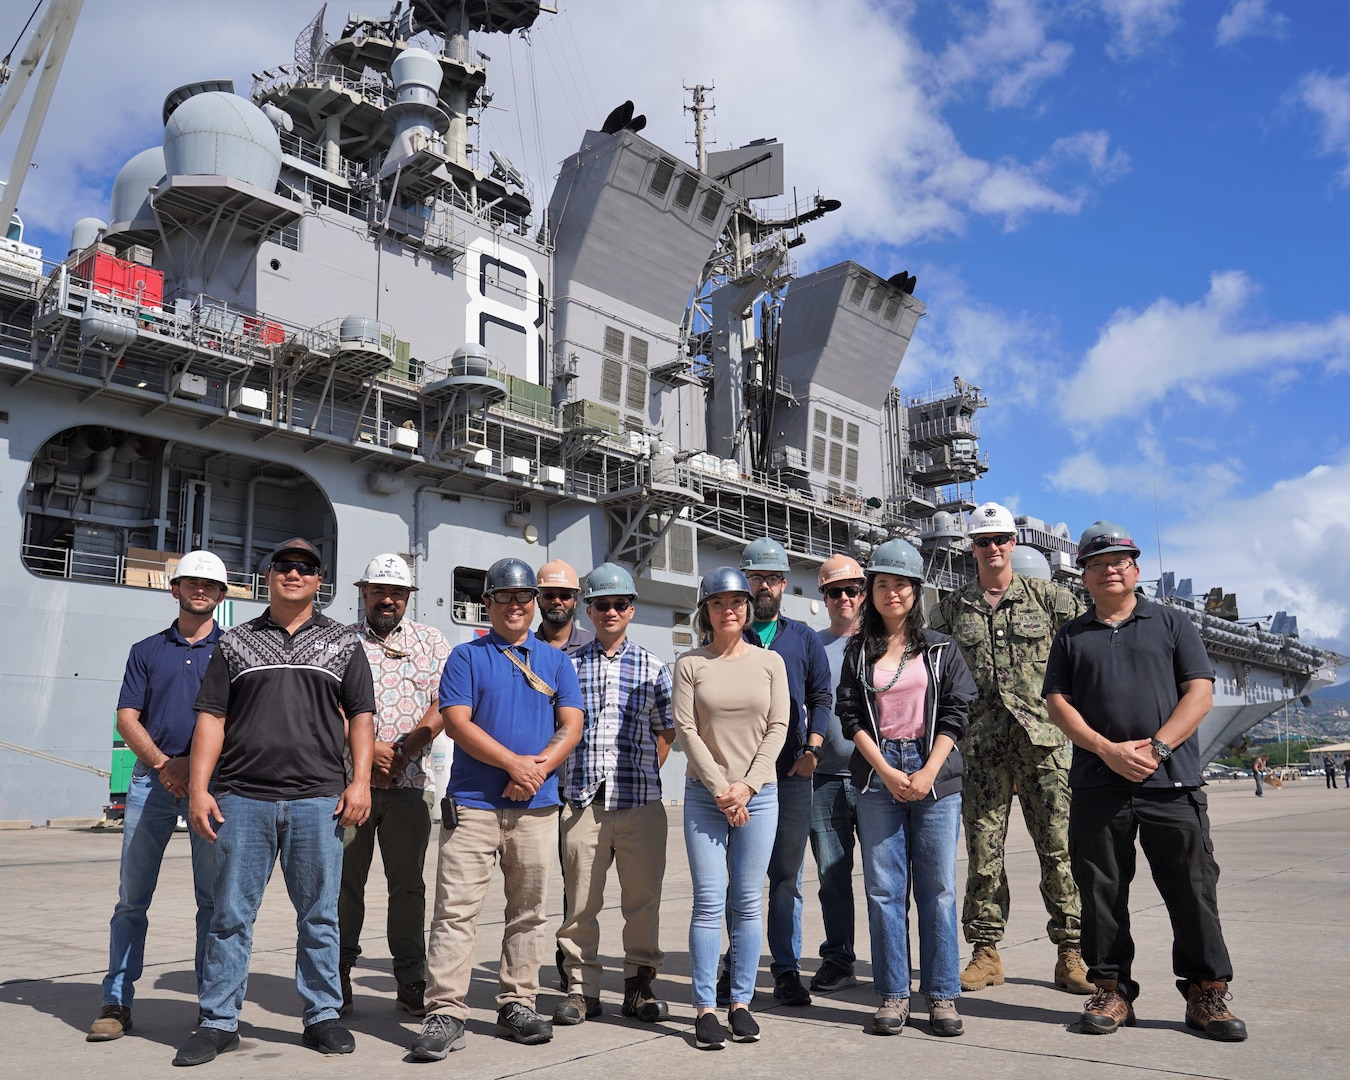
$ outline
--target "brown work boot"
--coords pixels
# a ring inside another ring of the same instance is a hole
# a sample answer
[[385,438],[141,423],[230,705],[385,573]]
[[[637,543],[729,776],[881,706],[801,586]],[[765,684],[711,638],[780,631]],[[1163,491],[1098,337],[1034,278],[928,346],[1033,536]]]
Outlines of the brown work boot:
[[340,1016],[352,1013],[354,1006],[352,985],[350,975],[354,965],[354,960],[340,961],[339,969],[342,1003],[338,1011]]
[[1118,989],[1118,979],[1104,977],[1096,980],[1096,990],[1085,1005],[1079,1021],[1079,1032],[1086,1034],[1113,1034],[1121,1025],[1134,1026],[1136,1020],[1132,1005]]
[[97,1018],[91,1026],[86,1036],[86,1041],[92,1042],[116,1040],[132,1029],[131,1011],[129,1007],[114,1003],[101,1005]]
[[989,986],[996,986],[1004,984],[1004,975],[1000,957],[993,942],[981,942],[974,945],[972,957],[960,977],[962,989],[967,992],[977,991]]
[[1058,957],[1054,971],[1054,984],[1057,989],[1074,994],[1092,994],[1095,989],[1094,984],[1089,980],[1078,944],[1064,943],[1058,946]]
[[418,980],[399,984],[395,1004],[396,1010],[405,1011],[414,1016],[421,1017],[426,1016],[426,1011],[424,999],[426,986],[425,980]]
[[636,974],[625,979],[625,992],[621,1012],[623,1016],[635,1017],[646,1023],[653,1023],[669,1019],[668,1003],[657,998],[652,991],[651,985],[656,973],[655,968],[650,966],[640,966]]
[[1178,988],[1187,998],[1185,1022],[1188,1027],[1203,1032],[1211,1038],[1221,1041],[1244,1041],[1247,1037],[1245,1023],[1233,1015],[1225,1003],[1231,996],[1227,991],[1227,982],[1202,980],[1197,982],[1177,981]]

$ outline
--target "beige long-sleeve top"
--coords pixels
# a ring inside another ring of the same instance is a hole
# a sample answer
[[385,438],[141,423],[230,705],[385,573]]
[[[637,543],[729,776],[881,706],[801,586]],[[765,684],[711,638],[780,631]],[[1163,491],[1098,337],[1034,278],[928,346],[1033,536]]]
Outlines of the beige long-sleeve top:
[[675,727],[688,760],[688,770],[715,796],[734,782],[742,781],[757,793],[761,786],[776,779],[775,761],[785,742],[790,703],[786,671],[782,656],[767,649],[753,647],[735,658],[713,656],[706,647],[680,655],[674,670],[673,704]]

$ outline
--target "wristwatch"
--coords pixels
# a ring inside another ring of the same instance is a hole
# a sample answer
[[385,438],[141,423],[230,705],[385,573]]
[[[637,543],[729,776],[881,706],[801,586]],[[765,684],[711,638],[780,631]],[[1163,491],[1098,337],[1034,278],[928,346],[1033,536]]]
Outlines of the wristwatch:
[[822,756],[822,747],[808,744],[804,746],[803,752],[811,754],[819,761]]
[[1153,753],[1158,758],[1160,762],[1165,762],[1170,759],[1172,752],[1172,748],[1167,744],[1155,738],[1151,738],[1150,742]]

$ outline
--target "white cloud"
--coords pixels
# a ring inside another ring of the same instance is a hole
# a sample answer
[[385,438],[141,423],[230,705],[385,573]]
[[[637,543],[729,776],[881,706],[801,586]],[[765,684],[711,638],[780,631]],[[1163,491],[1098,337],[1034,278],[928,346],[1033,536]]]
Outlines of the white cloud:
[[1317,115],[1321,125],[1320,150],[1323,155],[1346,158],[1346,163],[1340,173],[1341,182],[1350,184],[1350,74],[1334,77],[1321,73],[1309,73],[1300,80],[1295,95],[1299,102]]
[[1160,502],[1191,505],[1198,501],[1208,503],[1226,496],[1236,488],[1242,477],[1241,464],[1234,459],[1190,460],[1177,464],[1169,459],[1156,429],[1150,423],[1142,423],[1131,437],[1122,438],[1109,454],[1095,450],[1082,450],[1064,459],[1046,479],[1056,491],[1066,494],[1127,496],[1146,503],[1156,496]]
[[1066,41],[1047,40],[1041,12],[1034,0],[990,0],[987,19],[975,23],[961,39],[949,45],[933,62],[933,79],[941,92],[949,93],[968,83],[990,83],[987,100],[994,108],[1026,105],[1042,84],[1065,72],[1074,50]]
[[1101,0],[1101,7],[1115,35],[1107,47],[1108,53],[1117,60],[1133,59],[1156,49],[1180,24],[1180,0]]
[[1288,19],[1284,15],[1269,11],[1265,0],[1236,0],[1231,9],[1220,18],[1216,30],[1216,43],[1220,46],[1229,46],[1245,38],[1261,36],[1276,38],[1282,38],[1287,33]]
[[1066,387],[1061,404],[1062,414],[1078,427],[1098,427],[1120,417],[1130,416],[1179,389],[1199,402],[1222,401],[1225,380],[1250,370],[1278,371],[1292,366],[1323,363],[1340,370],[1350,364],[1350,314],[1334,314],[1322,323],[1291,323],[1251,326],[1248,314],[1257,288],[1240,270],[1212,274],[1209,291],[1202,300],[1185,305],[1162,297],[1142,311],[1122,309],[1113,314]]

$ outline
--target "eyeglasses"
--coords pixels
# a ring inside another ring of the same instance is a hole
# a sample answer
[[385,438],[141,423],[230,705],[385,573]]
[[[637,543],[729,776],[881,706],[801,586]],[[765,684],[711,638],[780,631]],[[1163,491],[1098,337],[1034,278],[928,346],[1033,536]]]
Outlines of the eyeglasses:
[[574,599],[577,594],[575,590],[558,590],[546,589],[539,592],[538,597],[547,602],[559,600],[565,601]]
[[315,576],[319,574],[319,568],[312,563],[300,561],[274,561],[271,565],[271,570],[281,576],[285,576],[294,571],[304,577]]
[[864,591],[862,587],[855,585],[830,587],[825,590],[825,594],[828,599],[834,600],[838,600],[845,596],[851,599],[859,597]]
[[767,574],[751,573],[746,575],[747,581],[753,586],[766,585],[770,587],[775,587],[783,583],[786,580],[782,574],[772,573]]
[[613,601],[599,600],[593,601],[591,605],[595,610],[601,613],[607,613],[612,610],[621,614],[627,612],[633,605],[628,599],[619,599]]
[[526,606],[534,602],[535,598],[534,590],[502,590],[490,594],[492,600],[496,603],[506,605],[510,604]]
[[975,538],[972,542],[974,547],[981,548],[987,548],[991,546],[1003,546],[1013,541],[1016,538],[1010,534],[1002,534],[990,536],[982,536]]
[[1099,574],[1109,571],[1123,572],[1135,564],[1134,558],[1126,557],[1107,562],[1099,562],[1090,564],[1083,567],[1084,572],[1091,572]]

